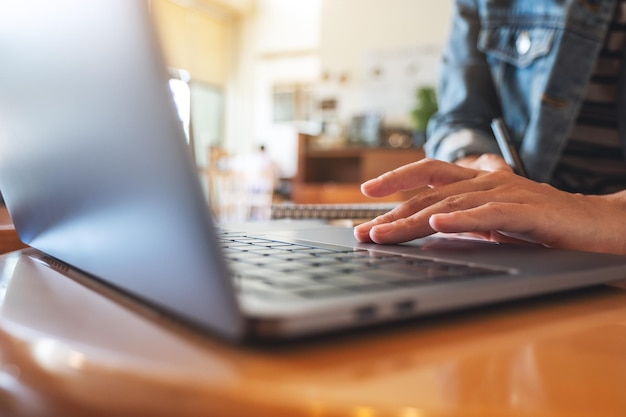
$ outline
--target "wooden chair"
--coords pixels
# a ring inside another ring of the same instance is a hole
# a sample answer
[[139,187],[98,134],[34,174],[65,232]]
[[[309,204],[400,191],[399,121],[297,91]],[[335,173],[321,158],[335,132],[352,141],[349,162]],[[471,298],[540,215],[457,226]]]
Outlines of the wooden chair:
[[211,148],[209,158],[209,168],[207,169],[208,197],[210,207],[218,221],[232,221],[269,220],[271,216],[271,206],[273,199],[275,180],[274,168],[270,166],[257,167],[247,162],[246,158],[233,156],[220,149]]

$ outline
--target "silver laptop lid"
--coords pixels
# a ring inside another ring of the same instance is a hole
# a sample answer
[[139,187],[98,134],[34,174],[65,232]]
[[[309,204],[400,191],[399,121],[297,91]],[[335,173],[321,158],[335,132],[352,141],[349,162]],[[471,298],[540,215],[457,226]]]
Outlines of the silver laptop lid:
[[14,0],[0,3],[0,187],[17,229],[24,242],[107,282],[138,298],[159,306],[194,323],[230,338],[238,338],[243,332],[243,324],[224,262],[214,239],[213,226],[168,86],[168,79],[150,19],[148,2],[143,0]]

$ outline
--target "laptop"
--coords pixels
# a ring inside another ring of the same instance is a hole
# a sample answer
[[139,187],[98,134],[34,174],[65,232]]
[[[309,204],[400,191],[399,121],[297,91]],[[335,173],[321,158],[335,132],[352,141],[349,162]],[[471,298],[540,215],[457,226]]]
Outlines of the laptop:
[[108,286],[148,307],[189,325],[233,341],[252,339],[279,340],[377,324],[607,282],[626,278],[626,257],[484,242],[434,236],[399,245],[357,244],[350,229],[314,222],[273,222],[230,227],[216,223],[212,217],[168,87],[168,76],[150,17],[148,1],[139,0],[17,0],[0,2],[0,188],[21,240],[36,249],[30,256],[71,277],[80,276]]

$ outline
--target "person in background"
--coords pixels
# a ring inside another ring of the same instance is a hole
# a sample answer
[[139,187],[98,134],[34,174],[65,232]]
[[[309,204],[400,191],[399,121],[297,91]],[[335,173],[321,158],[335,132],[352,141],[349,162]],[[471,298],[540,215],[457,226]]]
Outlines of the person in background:
[[[489,240],[539,243],[548,246],[626,254],[626,67],[623,63],[626,44],[626,0],[594,0],[556,2],[547,0],[495,2],[484,0],[456,0],[449,43],[443,58],[439,95],[439,112],[430,120],[426,147],[428,159],[402,167],[363,184],[362,193],[374,197],[386,195],[398,190],[416,190],[416,196],[392,211],[354,229],[359,242],[397,243],[439,232],[471,232]],[[503,118],[528,172],[529,179],[515,175],[500,154],[490,127],[493,118]]]
[[271,207],[275,190],[276,190],[279,178],[279,167],[268,154],[264,145],[259,145],[255,152],[234,156],[230,162],[230,169],[238,175],[237,180],[241,182],[240,186],[245,194],[246,216],[247,220],[268,220],[271,216]]

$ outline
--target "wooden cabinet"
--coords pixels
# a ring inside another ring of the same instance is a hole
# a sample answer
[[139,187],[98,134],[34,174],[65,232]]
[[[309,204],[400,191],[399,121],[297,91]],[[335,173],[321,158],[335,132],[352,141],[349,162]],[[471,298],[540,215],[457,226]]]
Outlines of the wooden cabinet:
[[414,194],[413,192],[402,192],[380,199],[374,199],[366,197],[360,193],[360,183],[400,166],[424,158],[424,152],[420,149],[402,149],[351,147],[335,149],[321,149],[313,146],[315,138],[304,134],[300,134],[298,146],[298,169],[293,184],[292,196],[294,203],[349,203],[399,201],[405,200]]

